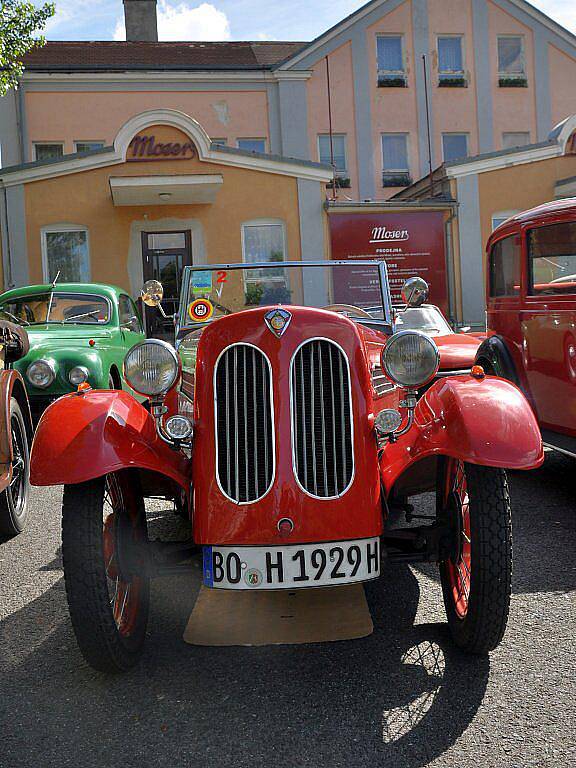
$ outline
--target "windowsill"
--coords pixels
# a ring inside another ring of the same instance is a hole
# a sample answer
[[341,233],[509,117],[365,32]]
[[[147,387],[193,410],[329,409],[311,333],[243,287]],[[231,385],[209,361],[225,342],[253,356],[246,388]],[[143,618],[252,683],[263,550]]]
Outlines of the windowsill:
[[378,75],[378,80],[377,84],[379,88],[383,87],[406,88],[408,87],[407,78],[405,75]]
[[468,84],[467,79],[463,76],[455,75],[451,76],[445,75],[445,76],[439,76],[438,87],[449,88],[467,88]]
[[517,77],[511,76],[499,75],[498,84],[500,88],[528,88],[528,83],[527,78],[524,76]]

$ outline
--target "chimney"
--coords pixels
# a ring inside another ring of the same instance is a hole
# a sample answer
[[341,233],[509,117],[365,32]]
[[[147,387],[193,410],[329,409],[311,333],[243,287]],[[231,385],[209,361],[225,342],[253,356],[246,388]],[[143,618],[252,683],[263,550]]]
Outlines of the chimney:
[[154,42],[158,41],[157,19],[156,6],[156,0],[123,0],[124,6],[126,37],[126,41],[149,41]]

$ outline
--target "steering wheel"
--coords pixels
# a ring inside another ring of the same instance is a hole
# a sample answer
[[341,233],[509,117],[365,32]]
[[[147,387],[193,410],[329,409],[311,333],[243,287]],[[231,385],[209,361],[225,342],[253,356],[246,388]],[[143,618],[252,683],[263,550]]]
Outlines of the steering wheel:
[[363,309],[360,308],[353,305],[345,304],[332,304],[322,307],[322,309],[330,311],[346,313],[356,317],[367,318],[371,320],[374,320],[373,316]]

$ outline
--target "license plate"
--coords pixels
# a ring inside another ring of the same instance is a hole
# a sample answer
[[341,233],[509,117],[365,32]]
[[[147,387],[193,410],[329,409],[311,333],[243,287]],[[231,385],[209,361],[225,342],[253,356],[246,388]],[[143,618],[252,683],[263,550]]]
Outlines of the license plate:
[[361,582],[375,578],[380,574],[380,543],[378,537],[351,541],[272,547],[203,546],[203,576],[205,586],[215,588],[245,590],[250,589],[275,589],[313,587]]

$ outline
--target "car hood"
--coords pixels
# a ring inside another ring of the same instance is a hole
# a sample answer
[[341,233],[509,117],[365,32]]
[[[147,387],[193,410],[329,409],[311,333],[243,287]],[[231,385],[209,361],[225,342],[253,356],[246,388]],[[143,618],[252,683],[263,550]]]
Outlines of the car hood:
[[448,334],[446,335],[433,337],[436,343],[440,354],[440,370],[457,370],[463,368],[471,368],[474,363],[476,352],[481,343],[481,339],[463,334]]
[[93,326],[87,327],[56,324],[45,324],[41,325],[27,326],[26,329],[29,338],[31,350],[35,348],[59,348],[78,345],[84,346],[83,341],[87,345],[90,339],[97,341],[109,340],[112,336],[112,330]]

